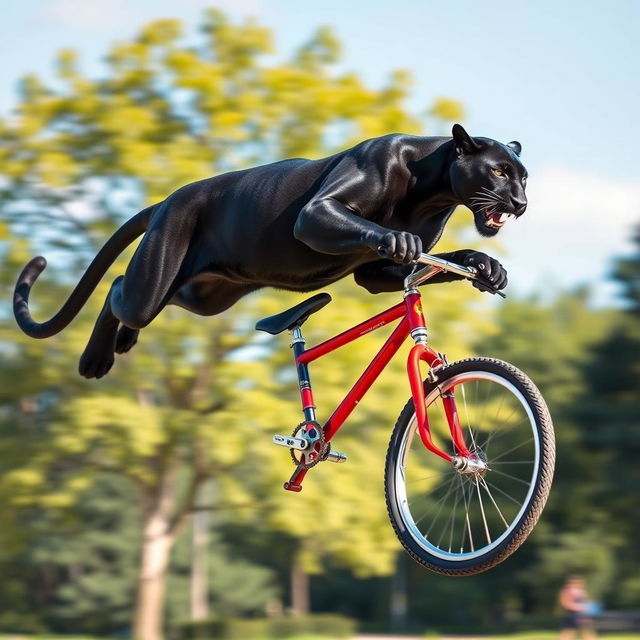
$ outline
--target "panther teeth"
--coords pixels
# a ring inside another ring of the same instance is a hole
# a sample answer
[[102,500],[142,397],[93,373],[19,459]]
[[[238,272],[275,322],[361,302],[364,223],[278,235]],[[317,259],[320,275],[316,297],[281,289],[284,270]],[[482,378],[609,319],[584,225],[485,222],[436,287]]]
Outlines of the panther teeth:
[[515,214],[498,212],[494,212],[487,215],[486,220],[486,225],[490,227],[496,228],[500,228],[504,225],[506,221],[516,218]]

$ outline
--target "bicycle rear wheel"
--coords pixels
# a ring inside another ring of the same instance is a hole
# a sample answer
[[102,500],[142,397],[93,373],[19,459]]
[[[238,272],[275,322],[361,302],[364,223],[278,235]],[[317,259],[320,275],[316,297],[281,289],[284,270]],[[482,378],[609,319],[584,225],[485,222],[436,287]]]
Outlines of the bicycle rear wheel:
[[387,453],[385,480],[385,490],[389,516],[399,540],[413,558],[428,569],[447,575],[470,575],[482,572],[502,562],[524,542],[534,527],[546,502],[552,481],[555,459],[555,446],[552,421],[546,405],[539,391],[527,376],[512,365],[496,359],[474,358],[453,363],[437,371],[437,380],[425,382],[425,396],[430,429],[435,442],[444,450],[455,454],[442,401],[443,394],[454,393],[457,410],[467,446],[478,464],[460,469],[426,449],[419,436],[413,402],[411,398],[397,420]]

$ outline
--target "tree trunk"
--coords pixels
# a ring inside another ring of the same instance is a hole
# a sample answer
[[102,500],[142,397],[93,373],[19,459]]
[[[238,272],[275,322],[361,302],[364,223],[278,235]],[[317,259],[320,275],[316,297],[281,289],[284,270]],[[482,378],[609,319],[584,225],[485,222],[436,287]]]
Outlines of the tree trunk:
[[396,562],[396,570],[391,577],[391,594],[390,607],[391,629],[395,632],[401,632],[406,630],[408,619],[408,600],[407,577],[407,565],[404,553],[399,553]]
[[302,568],[300,564],[299,558],[295,557],[292,562],[290,578],[291,594],[291,615],[304,615],[310,613],[309,576]]
[[173,500],[173,479],[168,473],[163,480],[160,487],[153,496],[145,496],[144,534],[138,579],[137,598],[135,609],[134,628],[134,639],[139,640],[162,640],[167,569],[169,564],[170,554],[175,537],[171,529],[170,513]]
[[208,618],[208,572],[209,512],[201,511],[195,514],[193,518],[192,545],[190,597],[191,595],[191,620],[202,620]]

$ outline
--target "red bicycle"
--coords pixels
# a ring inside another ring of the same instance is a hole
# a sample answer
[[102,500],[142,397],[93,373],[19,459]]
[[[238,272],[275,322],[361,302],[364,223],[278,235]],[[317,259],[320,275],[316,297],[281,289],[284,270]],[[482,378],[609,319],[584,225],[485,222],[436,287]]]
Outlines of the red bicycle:
[[[418,285],[441,271],[453,272],[473,281],[478,271],[423,253],[417,262],[426,265],[405,278],[403,302],[308,350],[300,327],[310,316],[330,302],[331,296],[322,292],[286,311],[259,321],[255,328],[275,335],[289,329],[297,369],[304,419],[291,436],[275,435],[273,442],[289,448],[296,468],[284,489],[299,492],[308,469],[323,461],[344,462],[347,456],[331,449],[331,442],[352,411],[410,334],[415,343],[408,354],[407,369],[412,394],[396,422],[386,456],[385,489],[388,512],[398,539],[413,558],[432,571],[449,575],[472,575],[486,570],[505,560],[525,541],[537,522],[549,494],[555,462],[555,445],[552,421],[545,402],[535,385],[521,370],[501,360],[478,357],[451,363],[429,346]],[[402,319],[356,383],[323,425],[319,425],[307,364],[364,335],[397,319]],[[423,361],[430,368],[425,380],[419,368]]]

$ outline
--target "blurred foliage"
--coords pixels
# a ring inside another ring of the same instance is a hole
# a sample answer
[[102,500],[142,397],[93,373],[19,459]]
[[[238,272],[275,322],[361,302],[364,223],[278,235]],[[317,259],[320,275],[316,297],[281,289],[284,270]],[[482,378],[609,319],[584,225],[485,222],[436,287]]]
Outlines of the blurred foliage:
[[465,119],[465,112],[460,102],[444,97],[438,97],[429,112],[432,116],[448,122],[457,122]]
[[[252,296],[226,315],[211,319],[195,318],[178,309],[167,309],[144,334],[134,353],[120,360],[109,378],[99,383],[78,379],[75,363],[108,287],[105,281],[72,327],[43,344],[18,335],[5,309],[0,330],[3,388],[0,495],[9,508],[3,515],[2,542],[9,562],[30,558],[31,551],[57,556],[42,607],[55,618],[54,629],[83,628],[113,629],[125,623],[118,616],[119,599],[135,592],[132,576],[123,571],[138,557],[137,624],[155,606],[158,619],[171,548],[194,509],[232,509],[232,520],[288,535],[289,554],[285,561],[307,572],[321,572],[323,557],[330,555],[360,574],[390,573],[397,546],[389,528],[380,488],[386,434],[409,391],[396,383],[404,365],[398,362],[354,420],[344,442],[352,459],[342,474],[319,469],[302,497],[280,491],[292,468],[285,452],[270,445],[270,434],[291,431],[300,418],[290,355],[281,340],[257,338],[252,328],[256,319],[300,300],[294,294]],[[265,64],[271,48],[269,31],[252,22],[234,26],[219,11],[206,12],[198,46],[181,45],[181,24],[164,20],[145,27],[134,41],[114,46],[107,59],[108,73],[102,80],[84,77],[77,54],[69,50],[58,55],[56,83],[49,86],[33,75],[23,80],[16,115],[1,122],[3,189],[0,211],[12,232],[3,245],[3,285],[8,294],[15,274],[32,250],[56,251],[49,280],[34,293],[37,314],[50,315],[104,237],[135,205],[156,201],[184,183],[218,172],[293,155],[320,156],[368,137],[394,131],[417,131],[420,123],[403,109],[409,79],[398,71],[381,91],[368,88],[354,75],[334,72],[340,45],[328,29],[320,29],[287,62]],[[98,501],[104,473],[126,482],[137,510],[137,541],[126,546],[134,557],[108,551],[124,568],[110,583],[90,551],[78,544],[72,572],[53,539],[51,549],[40,549],[28,521],[38,513],[64,536],[76,536],[91,517],[82,510],[83,499]],[[380,336],[367,336],[314,372],[318,389],[325,389],[323,407],[334,406],[378,347]],[[332,289],[337,301],[311,329],[310,341],[318,341],[383,308],[392,298],[373,299],[342,282]],[[439,292],[441,327],[453,327],[473,292],[454,287]],[[227,588],[216,602],[221,612],[243,613],[247,606],[247,594]],[[200,489],[213,478],[217,485],[215,505],[199,503]],[[111,272],[122,272],[131,249]],[[349,318],[339,306],[349,296]],[[44,559],[36,561],[36,574],[48,566]]]
[[348,639],[353,637],[356,630],[355,620],[335,614],[313,614],[291,617],[281,617],[246,619],[228,618],[220,618],[187,623],[179,626],[172,635],[178,640],[197,640],[203,638],[209,638],[213,640],[248,640],[252,639],[261,640],[288,638],[295,640],[330,638],[334,640]]
[[640,519],[636,516],[640,511],[638,492],[640,485],[640,467],[634,462],[640,454],[640,294],[640,226],[635,233],[636,252],[617,261],[613,274],[622,291],[625,309],[607,329],[605,336],[589,353],[589,358],[582,369],[584,382],[584,388],[571,412],[574,421],[582,427],[580,441],[594,468],[591,475],[593,479],[592,503],[600,507],[591,515],[615,556],[616,577],[612,584],[618,584],[617,598],[621,606],[636,606],[640,598],[640,583],[638,577],[640,562],[640,551],[634,541],[640,540]]
[[[254,334],[255,321],[301,300],[298,294],[266,292],[250,296],[221,316],[203,319],[169,307],[141,335],[140,343],[101,381],[85,381],[76,374],[77,362],[108,288],[107,278],[69,329],[44,342],[22,336],[12,320],[9,303],[15,276],[33,252],[47,252],[52,264],[32,295],[36,318],[51,316],[105,238],[139,207],[163,198],[180,185],[224,171],[295,155],[320,157],[367,137],[395,131],[420,132],[422,123],[405,109],[411,78],[397,70],[382,89],[370,89],[355,74],[336,72],[341,46],[329,29],[321,28],[288,59],[276,61],[269,31],[253,21],[234,25],[219,11],[206,11],[198,39],[185,44],[180,21],[164,20],[147,25],[134,39],[111,48],[104,78],[87,78],[74,51],[59,54],[54,83],[30,75],[22,81],[15,114],[0,121],[0,264],[0,492],[0,631],[118,633],[128,630],[137,593],[138,618],[144,583],[168,581],[167,624],[173,625],[189,616],[189,584],[193,561],[191,515],[208,511],[207,595],[215,616],[256,615],[290,600],[289,573],[293,567],[312,575],[312,606],[388,625],[389,580],[399,548],[387,519],[382,486],[384,454],[393,423],[409,394],[401,352],[340,433],[335,446],[350,456],[346,466],[321,465],[309,475],[301,496],[280,489],[293,468],[285,450],[270,445],[271,433],[289,433],[300,420],[297,385],[286,338]],[[565,568],[560,561],[570,552],[608,604],[628,607],[639,592],[638,555],[629,545],[640,534],[632,517],[638,467],[627,464],[630,447],[638,447],[638,254],[618,263],[617,275],[629,303],[625,312],[591,310],[586,292],[576,291],[545,305],[535,299],[508,301],[496,310],[464,282],[423,290],[433,345],[455,359],[476,351],[510,360],[534,377],[549,400],[558,430],[560,465],[548,512],[529,543],[504,566],[484,576],[452,582],[412,567],[409,572],[410,615],[417,626],[448,620],[466,624],[551,609]],[[367,335],[310,367],[321,421],[326,418],[381,345],[385,329]],[[369,296],[348,280],[328,288],[335,300],[304,326],[312,345],[398,302],[398,295]],[[471,216],[462,208],[453,218],[438,250],[454,249]],[[459,103],[441,98],[427,112],[439,125],[463,115]],[[110,270],[111,279],[124,270],[132,248]]]

